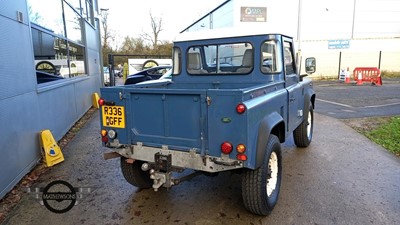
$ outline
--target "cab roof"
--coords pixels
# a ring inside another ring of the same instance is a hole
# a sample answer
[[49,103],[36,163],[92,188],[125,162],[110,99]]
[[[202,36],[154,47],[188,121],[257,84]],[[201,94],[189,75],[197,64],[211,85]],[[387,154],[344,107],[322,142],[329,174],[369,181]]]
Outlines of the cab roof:
[[216,39],[221,38],[242,37],[246,36],[263,35],[277,35],[287,36],[282,34],[276,33],[266,33],[265,31],[255,30],[254,29],[250,30],[234,28],[220,28],[218,29],[205,30],[184,32],[177,35],[174,41],[175,42],[190,41],[197,40]]

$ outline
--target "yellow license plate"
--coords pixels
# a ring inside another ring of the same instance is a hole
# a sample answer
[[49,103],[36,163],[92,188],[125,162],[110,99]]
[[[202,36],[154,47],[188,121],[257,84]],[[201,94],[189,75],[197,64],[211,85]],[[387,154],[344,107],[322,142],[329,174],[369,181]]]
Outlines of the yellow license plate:
[[102,106],[102,122],[103,126],[109,127],[120,128],[125,128],[125,118],[124,107],[122,106]]

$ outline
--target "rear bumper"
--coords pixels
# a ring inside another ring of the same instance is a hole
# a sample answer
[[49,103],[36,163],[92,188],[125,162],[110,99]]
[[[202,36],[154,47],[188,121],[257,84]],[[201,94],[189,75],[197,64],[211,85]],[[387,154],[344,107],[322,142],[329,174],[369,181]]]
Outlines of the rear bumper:
[[[164,155],[166,156],[171,155],[171,165],[173,168],[190,169],[212,173],[237,169],[243,168],[243,162],[238,160],[234,160],[230,159],[227,155],[221,154],[221,157],[214,157],[206,155],[202,156],[193,149],[188,152],[173,150],[168,149],[168,146],[164,146],[161,148],[159,148],[144,146],[140,143],[136,145],[126,146],[127,147],[116,149],[112,155],[116,153],[124,157],[139,160],[153,164],[155,163],[155,155],[158,154]],[[109,155],[111,153],[105,153]],[[104,157],[107,158],[112,158],[110,157]]]

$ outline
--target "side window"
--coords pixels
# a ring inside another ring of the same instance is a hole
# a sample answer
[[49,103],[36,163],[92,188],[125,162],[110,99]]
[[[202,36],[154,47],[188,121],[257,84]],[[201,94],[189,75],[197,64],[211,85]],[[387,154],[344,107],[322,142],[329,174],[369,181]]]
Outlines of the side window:
[[181,49],[176,47],[174,47],[173,52],[173,61],[172,59],[173,66],[173,74],[175,75],[180,74],[181,71],[182,59],[181,55],[182,57]]
[[277,41],[271,40],[263,43],[261,47],[261,71],[264,73],[274,73],[281,72],[282,70],[282,65],[280,60],[278,46],[276,42]]
[[292,54],[292,44],[289,42],[284,42],[284,56],[285,70],[285,74],[287,75],[296,73],[295,66],[293,58],[294,60],[294,58]]

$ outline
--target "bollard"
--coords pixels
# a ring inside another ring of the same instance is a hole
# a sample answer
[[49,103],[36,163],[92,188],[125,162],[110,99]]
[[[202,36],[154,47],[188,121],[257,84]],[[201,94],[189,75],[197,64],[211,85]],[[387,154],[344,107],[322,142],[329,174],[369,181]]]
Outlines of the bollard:
[[350,76],[349,69],[347,66],[347,69],[345,73],[345,83],[350,83]]
[[357,81],[356,85],[362,85],[363,83],[362,78],[363,80],[362,76],[363,77],[361,72],[359,72],[358,75]]

